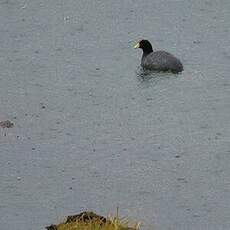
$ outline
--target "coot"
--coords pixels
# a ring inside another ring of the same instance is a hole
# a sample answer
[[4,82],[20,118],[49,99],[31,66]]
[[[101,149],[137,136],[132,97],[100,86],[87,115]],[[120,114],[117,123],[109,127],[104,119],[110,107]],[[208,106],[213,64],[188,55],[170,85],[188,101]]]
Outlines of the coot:
[[143,53],[141,61],[141,66],[145,69],[161,71],[171,71],[174,73],[178,73],[183,71],[183,66],[180,60],[171,54],[165,51],[153,51],[151,43],[147,40],[142,40],[134,46],[135,50],[137,48],[141,48],[143,51]]

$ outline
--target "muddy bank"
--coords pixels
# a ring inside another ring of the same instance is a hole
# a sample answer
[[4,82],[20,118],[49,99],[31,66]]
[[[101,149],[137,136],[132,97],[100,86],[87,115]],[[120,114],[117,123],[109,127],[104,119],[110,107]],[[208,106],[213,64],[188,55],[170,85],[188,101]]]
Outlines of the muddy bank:
[[75,215],[68,216],[66,221],[63,223],[56,225],[52,224],[52,225],[46,227],[47,230],[67,230],[71,228],[78,230],[85,229],[94,230],[137,230],[140,228],[136,227],[131,227],[127,220],[126,221],[122,221],[118,216],[114,218],[110,217],[111,218],[107,218],[103,216],[98,215],[95,213],[90,211],[86,211],[79,214]]

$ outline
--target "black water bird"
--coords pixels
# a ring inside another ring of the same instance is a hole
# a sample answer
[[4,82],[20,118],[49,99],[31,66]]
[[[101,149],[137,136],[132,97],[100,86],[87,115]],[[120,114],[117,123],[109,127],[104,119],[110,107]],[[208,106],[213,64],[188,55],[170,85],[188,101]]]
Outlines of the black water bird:
[[142,40],[134,46],[135,50],[137,48],[141,48],[143,51],[143,53],[141,61],[141,65],[144,69],[162,71],[170,71],[173,73],[178,73],[183,71],[183,66],[180,60],[171,54],[165,51],[160,50],[158,51],[153,51],[151,43],[147,40]]

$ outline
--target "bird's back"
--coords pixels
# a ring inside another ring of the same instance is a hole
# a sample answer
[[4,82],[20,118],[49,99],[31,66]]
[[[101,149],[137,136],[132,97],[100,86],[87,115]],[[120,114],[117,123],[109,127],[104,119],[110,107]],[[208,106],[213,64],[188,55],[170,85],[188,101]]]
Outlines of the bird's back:
[[141,63],[142,67],[147,69],[154,70],[164,71],[181,72],[183,69],[182,63],[180,62],[181,61],[171,54],[165,51],[156,51],[148,54],[147,55],[143,54]]

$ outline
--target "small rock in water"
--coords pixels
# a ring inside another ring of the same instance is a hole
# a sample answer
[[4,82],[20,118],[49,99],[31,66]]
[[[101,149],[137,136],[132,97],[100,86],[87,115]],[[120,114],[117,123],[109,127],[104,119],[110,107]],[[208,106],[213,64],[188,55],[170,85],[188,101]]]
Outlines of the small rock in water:
[[5,128],[12,128],[14,125],[15,124],[8,120],[5,121],[1,121],[0,123],[0,127]]

